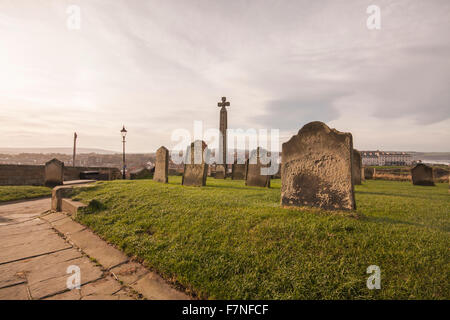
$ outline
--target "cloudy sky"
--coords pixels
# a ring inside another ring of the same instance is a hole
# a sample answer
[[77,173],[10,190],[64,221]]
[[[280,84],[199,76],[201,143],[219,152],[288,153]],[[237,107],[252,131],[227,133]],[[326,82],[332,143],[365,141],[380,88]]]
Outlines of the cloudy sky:
[[[151,152],[161,145],[172,146],[171,133],[180,128],[191,130],[194,120],[202,120],[206,128],[218,126],[220,97],[227,96],[230,102],[228,121],[230,128],[280,128],[282,143],[309,121],[320,120],[339,130],[353,133],[354,147],[361,149],[436,151],[450,151],[450,1],[446,0],[354,0],[277,0],[202,0],[113,0],[0,0],[0,147],[71,147],[73,131],[79,132],[78,146],[121,150],[120,130],[123,123],[129,131],[127,143],[129,152]],[[373,3],[381,8],[381,30],[368,30],[366,9]],[[81,8],[81,30],[71,30],[67,26],[69,4]]]

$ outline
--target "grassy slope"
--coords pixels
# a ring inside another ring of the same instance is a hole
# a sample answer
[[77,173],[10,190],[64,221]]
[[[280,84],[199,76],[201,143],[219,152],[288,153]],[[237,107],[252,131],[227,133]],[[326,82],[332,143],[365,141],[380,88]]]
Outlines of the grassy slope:
[[0,203],[3,202],[35,198],[46,196],[51,196],[51,189],[46,187],[32,186],[0,186]]
[[[364,185],[355,187],[358,212],[365,216],[359,219],[310,210],[280,209],[280,180],[273,181],[271,190],[245,187],[243,181],[224,181],[208,179],[208,186],[201,188],[180,186],[181,177],[171,177],[168,185],[147,181],[119,181],[98,183],[92,190],[80,192],[76,197],[87,203],[90,199],[97,199],[106,206],[92,213],[80,216],[79,220],[128,253],[139,256],[168,279],[174,279],[200,296],[219,299],[325,299],[373,299],[407,298],[450,299],[449,233],[450,229],[448,184],[440,184],[436,187],[412,186],[410,182],[366,181]],[[380,266],[382,274],[382,290],[368,290],[366,286],[366,268],[373,264]]]

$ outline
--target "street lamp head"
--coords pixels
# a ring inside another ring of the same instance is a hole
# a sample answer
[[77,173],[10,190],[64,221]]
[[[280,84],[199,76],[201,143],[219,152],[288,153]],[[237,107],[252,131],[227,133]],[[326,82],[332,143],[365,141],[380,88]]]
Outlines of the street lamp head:
[[123,138],[125,138],[125,137],[127,133],[127,131],[123,125],[123,127],[121,131],[120,131]]

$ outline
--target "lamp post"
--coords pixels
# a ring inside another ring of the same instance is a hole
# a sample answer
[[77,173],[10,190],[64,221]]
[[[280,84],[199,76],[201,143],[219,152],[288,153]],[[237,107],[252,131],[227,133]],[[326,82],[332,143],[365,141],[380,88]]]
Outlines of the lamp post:
[[123,145],[123,175],[123,179],[126,179],[126,170],[125,153],[125,139],[127,132],[127,131],[123,125],[123,127],[121,131],[120,130],[123,140],[122,139]]

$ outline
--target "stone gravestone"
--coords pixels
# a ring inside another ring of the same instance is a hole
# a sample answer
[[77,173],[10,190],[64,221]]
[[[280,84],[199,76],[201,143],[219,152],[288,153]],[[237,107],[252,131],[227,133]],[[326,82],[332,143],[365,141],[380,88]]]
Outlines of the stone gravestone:
[[246,169],[246,164],[244,163],[240,164],[239,162],[238,164],[236,159],[234,163],[232,166],[232,180],[243,180],[245,179]]
[[248,186],[266,187],[270,188],[270,181],[271,175],[261,175],[261,169],[270,167],[270,162],[267,164],[261,164],[261,158],[266,150],[259,147],[257,149],[252,151],[249,157],[246,162],[246,166],[245,183]]
[[419,163],[413,168],[411,170],[412,181],[414,185],[431,186],[435,186],[434,181],[433,168],[421,163]]
[[213,167],[214,166],[210,165],[208,167],[207,175],[208,177],[212,177],[213,175]]
[[189,186],[205,186],[207,177],[208,167],[207,160],[208,162],[208,152],[206,142],[198,140],[190,144],[187,151],[184,168],[184,171],[182,179],[182,185]]
[[373,179],[375,178],[376,170],[375,168],[369,167],[365,167],[364,170],[364,175],[365,179]]
[[153,180],[164,183],[168,183],[168,177],[169,157],[169,153],[168,149],[163,146],[162,146],[157,150],[156,155],[155,170],[153,178]]
[[351,133],[344,133],[330,128],[322,122],[312,122],[307,124],[287,142],[282,145],[281,185],[281,206],[309,206],[335,210],[356,210],[352,177],[353,142]]
[[353,184],[356,185],[361,185],[362,181],[361,173],[362,165],[361,155],[359,151],[355,149],[353,151],[353,167],[352,165],[353,171]]
[[217,164],[215,170],[214,178],[215,177],[217,179],[225,179],[226,177],[226,166],[222,164]]
[[58,186],[63,184],[64,170],[64,163],[60,161],[57,159],[53,159],[45,163],[45,186],[52,187]]

